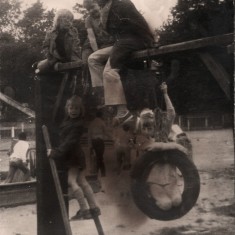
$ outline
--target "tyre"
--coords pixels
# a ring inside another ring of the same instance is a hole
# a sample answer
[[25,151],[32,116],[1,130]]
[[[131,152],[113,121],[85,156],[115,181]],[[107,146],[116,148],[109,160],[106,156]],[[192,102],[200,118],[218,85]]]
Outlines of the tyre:
[[[177,219],[183,216],[190,211],[195,204],[198,198],[200,190],[200,181],[199,174],[196,167],[193,162],[189,159],[185,153],[177,149],[160,151],[147,152],[140,157],[135,164],[131,173],[131,189],[134,201],[139,209],[145,214],[152,219],[160,220],[165,221]],[[148,183],[146,182],[149,175],[154,165],[159,164],[168,163],[173,165],[177,167],[181,174],[183,180],[182,195],[182,201],[180,205],[172,208],[168,210],[162,210],[156,205],[156,201],[153,196],[150,192]]]

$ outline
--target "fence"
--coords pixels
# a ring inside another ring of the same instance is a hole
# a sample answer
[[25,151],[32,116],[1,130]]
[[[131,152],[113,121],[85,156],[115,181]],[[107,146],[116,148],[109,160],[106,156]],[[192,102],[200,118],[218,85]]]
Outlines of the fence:
[[[233,118],[232,114],[219,114],[215,113],[217,114],[201,114],[185,115],[181,115],[177,116],[176,121],[177,125],[178,123],[184,131],[197,130],[202,130],[219,129],[223,128],[232,127],[233,123]],[[6,139],[13,138],[18,136],[19,132],[23,131],[27,132],[29,138],[31,139],[35,139],[35,124],[33,123],[26,123],[23,122],[19,123],[2,123],[0,127],[0,139]]]
[[16,123],[4,122],[6,123],[1,123],[0,130],[0,139],[5,139],[14,138],[16,137],[17,139],[18,134],[23,131],[26,132],[29,139],[35,139],[35,124],[33,123],[15,122]]
[[203,114],[185,115],[181,115],[177,117],[176,122],[180,125],[182,129],[186,131],[195,130],[206,130],[219,129],[231,127],[233,124],[233,118],[231,114],[219,114],[215,113],[217,114]]

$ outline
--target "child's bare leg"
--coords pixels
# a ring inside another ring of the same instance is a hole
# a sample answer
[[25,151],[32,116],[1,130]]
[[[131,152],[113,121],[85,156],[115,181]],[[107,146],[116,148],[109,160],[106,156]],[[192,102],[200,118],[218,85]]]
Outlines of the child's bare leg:
[[91,209],[92,208],[96,208],[97,206],[94,195],[93,191],[91,187],[87,181],[85,177],[85,172],[83,171],[79,171],[79,174],[77,178],[77,181],[79,185],[82,189],[89,205]]
[[71,186],[72,190],[73,193],[79,204],[81,210],[83,211],[88,210],[88,206],[85,199],[84,194],[82,190],[77,183],[77,179],[78,169],[74,167],[75,168],[70,168],[68,172],[68,184]]
[[8,184],[6,183],[11,183],[13,179],[17,168],[16,167],[11,165],[11,164],[10,162],[9,170],[7,176],[7,177],[4,182],[4,183]]
[[17,165],[20,170],[26,175],[30,174],[29,173],[29,170],[24,162],[20,159],[18,160],[17,161]]

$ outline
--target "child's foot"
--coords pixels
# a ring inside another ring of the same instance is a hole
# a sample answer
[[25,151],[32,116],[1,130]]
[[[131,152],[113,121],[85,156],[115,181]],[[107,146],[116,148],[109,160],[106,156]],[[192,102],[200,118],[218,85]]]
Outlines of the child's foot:
[[77,212],[74,216],[73,215],[70,219],[71,221],[78,220],[82,220],[83,218],[83,214],[81,210],[80,210],[78,211]]
[[92,217],[92,216],[89,210],[83,210],[85,211],[80,210],[76,213],[77,214],[72,217],[71,218],[70,220],[72,221],[76,220],[91,219]]
[[94,207],[96,208],[92,208],[91,207],[90,212],[92,216],[97,216],[101,215],[101,212],[99,207]]
[[90,211],[91,210],[85,210],[81,213],[83,214],[83,219],[88,220],[88,219],[92,219],[92,215]]
[[129,120],[130,122],[133,118],[133,115],[128,111],[127,111],[122,115],[118,115],[115,117],[114,117],[112,122],[113,126],[116,126],[121,125],[128,122]]

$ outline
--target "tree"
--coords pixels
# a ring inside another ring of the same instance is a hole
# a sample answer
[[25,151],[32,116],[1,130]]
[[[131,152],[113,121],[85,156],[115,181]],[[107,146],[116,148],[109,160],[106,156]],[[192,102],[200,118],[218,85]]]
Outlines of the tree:
[[156,30],[160,36],[160,42],[163,42],[167,44],[200,38],[205,37],[213,36],[233,32],[233,18],[234,14],[233,9],[233,0],[209,0],[211,1],[203,0],[178,0],[178,4],[171,10],[172,18],[167,21],[160,30]]
[[[42,44],[47,30],[51,27],[54,16],[54,9],[47,11],[43,8],[43,4],[39,1],[34,4],[22,12],[20,11],[20,5],[18,5],[16,0],[6,1],[0,0],[0,5],[3,6],[6,12],[3,12],[1,7],[0,14],[6,18],[0,21],[0,55],[1,53],[0,62],[0,74],[2,87],[0,88],[4,90],[4,86],[11,86],[16,92],[16,99],[21,102],[29,103],[33,106],[34,85],[32,65],[35,62],[43,59],[41,52],[42,50]],[[21,18],[17,18],[18,11],[22,13]],[[14,22],[9,17],[15,15]],[[4,30],[9,28],[13,30]]]
[[[233,0],[178,0],[178,4],[171,10],[172,18],[167,21],[160,30],[156,30],[161,40],[159,40],[160,44],[172,44],[176,43],[200,38],[213,36],[233,32]],[[178,54],[165,58],[165,62],[174,59],[179,60],[180,68],[179,75],[170,85],[170,92],[178,113],[205,112],[215,110],[221,112],[231,111],[231,102],[228,101],[223,92],[215,80],[206,67],[195,53],[185,53]],[[228,55],[225,47],[212,47],[205,49],[224,66],[231,76],[231,83],[232,85],[233,67],[233,55]],[[170,69],[170,67],[166,65],[166,71]]]
[[88,11],[84,8],[82,4],[76,3],[74,7],[73,6],[73,10],[81,15],[81,20],[83,20],[84,22],[84,20],[88,15]]
[[16,32],[15,24],[19,18],[19,17],[21,13],[21,4],[19,0],[0,0],[0,33],[6,32],[10,33],[14,35],[18,32]]
[[49,11],[47,11],[43,8],[43,4],[39,1],[37,1],[37,2],[23,12],[24,15],[22,19],[18,21],[17,25],[20,29],[21,33],[20,34],[20,39],[24,42],[28,43],[30,47],[34,47],[38,48],[42,46],[42,43],[45,37],[46,32],[52,25],[55,14],[55,10],[53,9]]

